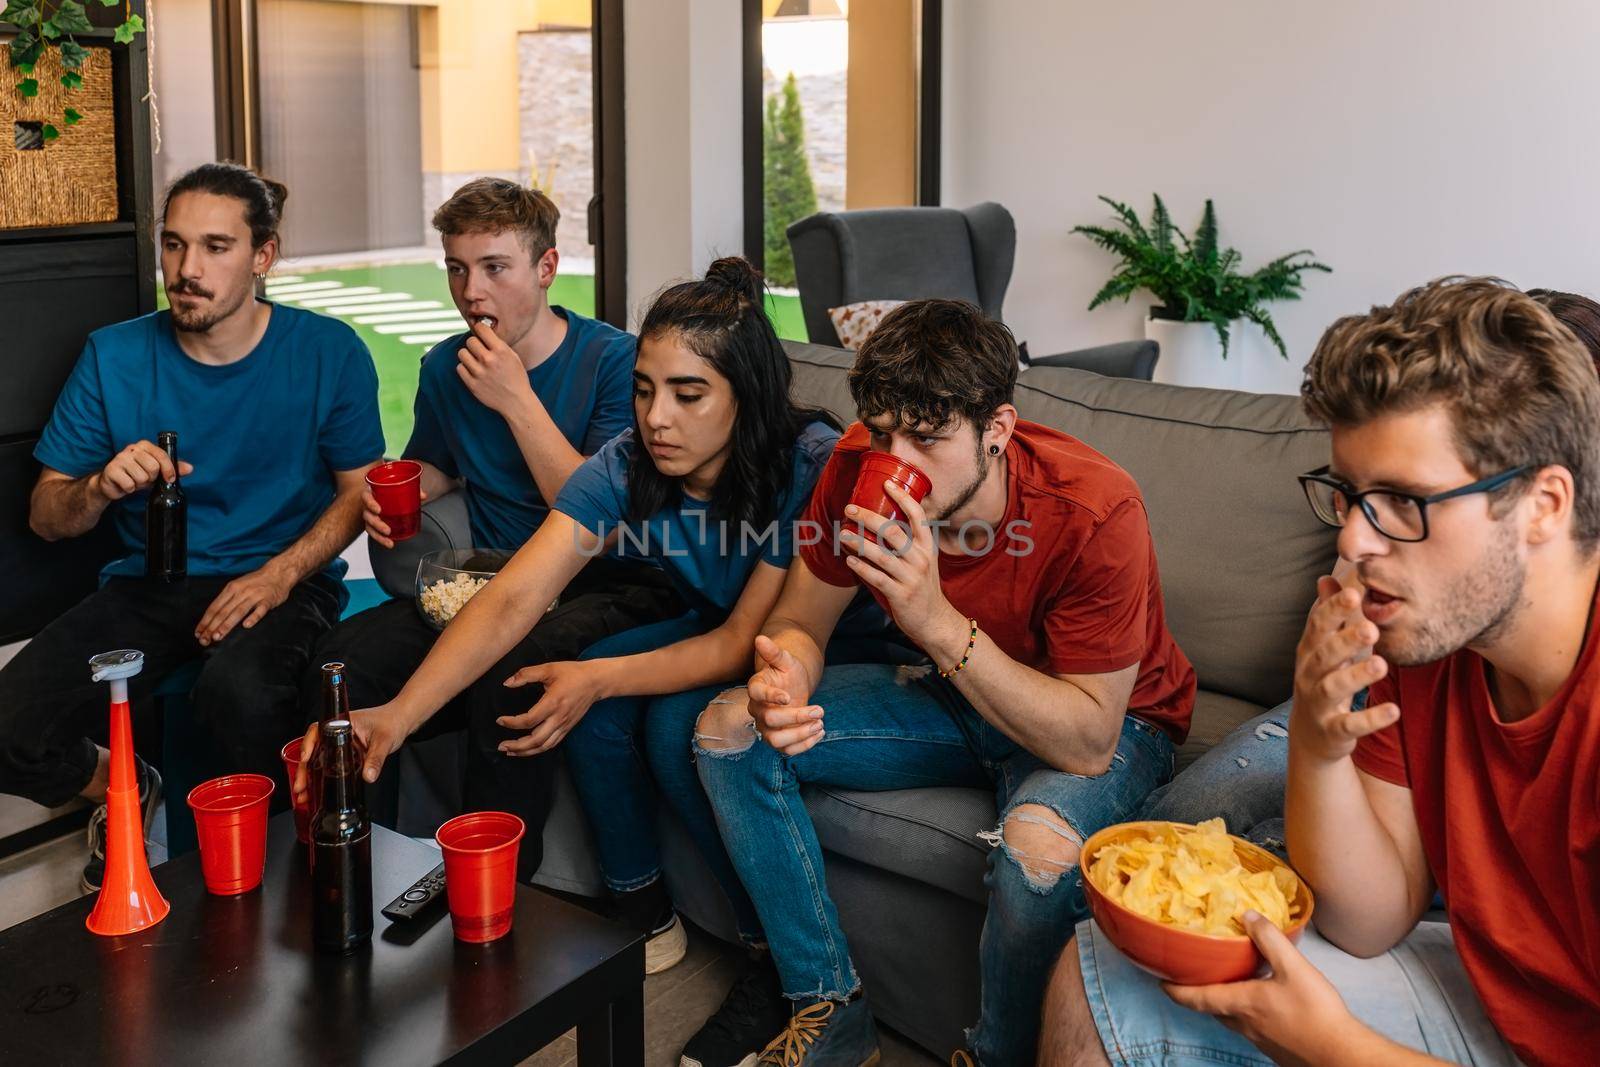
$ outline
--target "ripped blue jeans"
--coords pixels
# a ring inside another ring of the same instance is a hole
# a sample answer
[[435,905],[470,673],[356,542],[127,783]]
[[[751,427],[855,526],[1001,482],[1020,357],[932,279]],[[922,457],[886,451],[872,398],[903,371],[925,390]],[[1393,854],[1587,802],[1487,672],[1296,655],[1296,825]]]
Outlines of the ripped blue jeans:
[[[784,757],[744,726],[732,735],[709,736],[703,719],[695,738],[696,763],[729,855],[761,918],[787,997],[842,999],[860,986],[825,880],[822,851],[800,793],[803,783],[867,791],[956,786],[993,788],[1000,813],[998,829],[979,835],[993,847],[986,881],[991,897],[980,944],[981,1016],[967,1038],[982,1066],[1034,1063],[1043,993],[1050,969],[1087,907],[1075,863],[1063,864],[1048,856],[1026,855],[1007,842],[1008,827],[1024,823],[1042,824],[1074,846],[1103,826],[1130,818],[1148,793],[1171,777],[1174,747],[1164,731],[1131,715],[1125,718],[1113,764],[1106,773],[1092,778],[1055,771],[986,722],[954,686],[927,667],[857,664],[828,667],[811,701],[825,708],[823,740],[798,757]],[[743,701],[742,690],[719,699]]]

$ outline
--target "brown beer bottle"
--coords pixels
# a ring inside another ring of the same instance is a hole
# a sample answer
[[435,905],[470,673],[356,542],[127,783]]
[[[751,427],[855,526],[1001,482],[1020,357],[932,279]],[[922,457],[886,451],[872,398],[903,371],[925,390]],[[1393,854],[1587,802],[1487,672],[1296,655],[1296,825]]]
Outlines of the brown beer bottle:
[[146,508],[146,578],[164,582],[178,582],[186,578],[187,548],[187,511],[186,498],[177,477],[177,433],[173,431],[159,431],[158,444],[166,453],[174,469],[174,478],[170,481],[158,476],[149,493]]
[[323,704],[320,720],[322,724],[338,720],[350,721],[350,705],[347,685],[345,677],[345,666],[343,662],[334,661],[322,665],[322,698]]
[[360,773],[365,754],[347,718],[323,723],[315,760],[321,785],[320,799],[313,810],[310,831],[310,861],[313,892],[312,933],[314,947],[320,951],[346,953],[369,941],[373,930],[371,828],[364,801],[364,784]]
[[336,720],[350,720],[350,702],[345,676],[345,663],[337,661],[324,663],[321,668],[321,697],[322,705],[319,717],[318,742],[306,766],[311,799],[310,804],[314,812],[320,801],[321,790],[318,753],[321,748],[320,726]]

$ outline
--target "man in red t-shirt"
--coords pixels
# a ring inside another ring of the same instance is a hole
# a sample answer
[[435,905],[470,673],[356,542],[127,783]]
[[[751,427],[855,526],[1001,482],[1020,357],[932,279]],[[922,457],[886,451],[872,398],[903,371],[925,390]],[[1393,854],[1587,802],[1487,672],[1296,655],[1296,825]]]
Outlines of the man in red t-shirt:
[[[1044,982],[1059,948],[1087,909],[1076,876],[1077,848],[1095,830],[1128,817],[1171,772],[1173,749],[1188,733],[1196,676],[1166,628],[1157,568],[1143,503],[1133,479],[1106,458],[1064,433],[1019,420],[1011,401],[1019,365],[1011,333],[969,304],[934,299],[907,304],[886,317],[859,352],[849,383],[862,420],[845,434],[819,481],[797,542],[800,558],[757,642],[758,670],[746,688],[723,694],[701,717],[696,738],[698,765],[730,855],[761,916],[784,996],[794,1003],[789,1025],[692,1059],[701,1067],[728,1067],[771,1042],[792,1053],[786,1063],[862,1064],[877,1056],[877,1037],[825,882],[821,848],[799,793],[803,782],[870,791],[949,785],[993,787],[1001,816],[990,858],[990,908],[981,946],[982,1013],[968,1038],[982,1065],[1032,1063]],[[865,585],[927,659],[924,665],[823,664],[839,615]],[[848,505],[867,450],[889,453],[925,472],[933,487],[921,504],[891,483],[881,483],[908,521],[897,525]],[[737,1032],[747,999],[737,989],[704,1032]]]
[[[1152,1009],[1154,980],[1138,978],[1092,924],[1083,924],[1052,985],[1041,1060],[1046,1063],[1265,1063],[1258,1048],[1278,1062],[1565,1064],[1593,1062],[1600,1047],[1600,625],[1600,389],[1588,354],[1571,333],[1531,298],[1493,279],[1445,279],[1330,327],[1309,363],[1303,389],[1307,410],[1332,428],[1332,465],[1301,478],[1315,513],[1340,531],[1339,554],[1356,565],[1364,593],[1324,577],[1299,648],[1290,726],[1286,822],[1290,858],[1316,893],[1315,926],[1297,948],[1259,915],[1246,922],[1274,973],[1267,979],[1166,991],[1194,1012]],[[1449,924],[1422,920],[1438,890]],[[1367,710],[1351,711],[1353,697],[1370,686]]]

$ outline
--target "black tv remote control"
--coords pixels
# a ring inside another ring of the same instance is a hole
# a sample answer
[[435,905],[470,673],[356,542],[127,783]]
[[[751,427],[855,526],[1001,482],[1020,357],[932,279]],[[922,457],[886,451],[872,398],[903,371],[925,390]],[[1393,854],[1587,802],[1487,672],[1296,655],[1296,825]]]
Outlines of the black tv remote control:
[[381,910],[382,914],[392,921],[408,921],[418,918],[434,904],[445,896],[445,866],[441,863]]

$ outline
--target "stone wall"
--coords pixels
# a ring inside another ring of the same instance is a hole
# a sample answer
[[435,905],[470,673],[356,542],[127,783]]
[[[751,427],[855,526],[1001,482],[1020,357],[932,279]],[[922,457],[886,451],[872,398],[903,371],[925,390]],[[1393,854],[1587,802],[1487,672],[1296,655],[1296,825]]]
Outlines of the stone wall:
[[537,164],[541,189],[555,170],[549,192],[561,213],[556,243],[563,260],[574,266],[592,262],[594,253],[587,236],[587,206],[594,191],[594,133],[592,103],[592,39],[589,30],[525,32],[519,35],[519,97],[522,182],[533,180],[531,165]]
[[[839,211],[845,208],[847,88],[847,71],[842,69],[831,72],[796,76],[806,134],[806,148],[819,207],[819,211]],[[764,71],[764,96],[768,98],[781,92],[783,76],[769,69]]]

